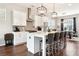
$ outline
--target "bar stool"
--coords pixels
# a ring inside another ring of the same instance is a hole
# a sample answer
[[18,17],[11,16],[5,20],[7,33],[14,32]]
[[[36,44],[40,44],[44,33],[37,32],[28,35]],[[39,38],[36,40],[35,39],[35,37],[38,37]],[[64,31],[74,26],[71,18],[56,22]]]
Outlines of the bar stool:
[[4,35],[5,43],[6,46],[10,45],[14,45],[13,44],[14,35],[12,33],[8,33]]
[[59,42],[59,38],[60,34],[58,31],[57,33],[55,33],[53,44],[53,53],[51,53],[55,56],[59,55],[58,54],[58,47],[59,43],[57,42]]
[[64,32],[60,32],[60,39],[59,37],[60,40],[59,45],[59,49],[63,49],[64,47]]
[[66,44],[67,32],[65,30],[64,35],[64,48],[66,48]]
[[49,56],[53,54],[51,53],[53,49],[52,45],[53,45],[54,38],[54,34],[53,33],[49,33],[51,34],[48,34],[48,38],[46,42],[46,50],[47,56]]
[[59,55],[63,54],[61,53],[64,47],[64,32],[62,30],[60,33],[58,44],[58,55]]

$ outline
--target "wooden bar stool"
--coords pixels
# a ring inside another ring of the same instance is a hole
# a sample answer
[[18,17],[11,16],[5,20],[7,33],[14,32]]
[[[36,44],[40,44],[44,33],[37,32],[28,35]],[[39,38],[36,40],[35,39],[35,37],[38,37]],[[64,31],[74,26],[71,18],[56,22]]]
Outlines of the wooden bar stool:
[[51,56],[53,54],[51,53],[53,49],[52,45],[54,40],[54,35],[55,34],[51,33],[49,35],[48,33],[48,38],[46,44],[46,51],[47,49],[46,53],[47,51],[47,56]]
[[13,43],[14,35],[12,33],[8,33],[4,35],[5,44],[6,46],[13,45]]
[[61,52],[64,48],[64,32],[62,30],[60,33],[59,41],[58,44],[59,42],[58,47],[58,52],[60,56],[61,54]]
[[59,44],[60,42],[60,49],[63,49],[64,47],[64,32],[60,32],[60,39],[59,37],[60,41]]
[[56,33],[55,34],[53,44],[53,53],[51,53],[55,56],[59,55],[58,54],[58,45],[59,43],[58,44],[59,40],[60,33],[58,32]]
[[65,30],[64,35],[64,48],[66,48],[66,44],[67,32]]

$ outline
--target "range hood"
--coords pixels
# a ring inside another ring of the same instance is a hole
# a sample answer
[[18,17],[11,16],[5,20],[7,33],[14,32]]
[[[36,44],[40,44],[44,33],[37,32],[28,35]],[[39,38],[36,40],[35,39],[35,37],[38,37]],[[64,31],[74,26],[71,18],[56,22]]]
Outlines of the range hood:
[[37,31],[34,25],[34,21],[31,17],[31,8],[28,8],[28,12],[27,10],[28,14],[28,17],[26,21],[27,23],[27,24],[25,28],[26,31],[31,32],[36,32]]
[[31,8],[28,8],[28,12],[27,10],[28,14],[27,18],[28,16],[27,21],[28,22],[33,22],[33,21],[30,16],[31,16]]

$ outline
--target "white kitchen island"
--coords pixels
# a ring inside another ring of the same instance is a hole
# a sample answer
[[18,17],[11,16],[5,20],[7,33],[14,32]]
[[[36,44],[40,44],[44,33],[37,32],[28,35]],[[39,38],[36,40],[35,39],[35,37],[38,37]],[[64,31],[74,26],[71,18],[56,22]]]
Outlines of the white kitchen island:
[[56,31],[52,31],[54,32],[40,32],[28,33],[27,36],[27,43],[28,51],[32,52],[34,54],[38,52],[39,52],[39,49],[40,43],[39,43],[41,39],[42,41],[42,46],[43,52],[42,50],[43,54],[41,55],[46,56],[46,36],[50,33],[56,33]]

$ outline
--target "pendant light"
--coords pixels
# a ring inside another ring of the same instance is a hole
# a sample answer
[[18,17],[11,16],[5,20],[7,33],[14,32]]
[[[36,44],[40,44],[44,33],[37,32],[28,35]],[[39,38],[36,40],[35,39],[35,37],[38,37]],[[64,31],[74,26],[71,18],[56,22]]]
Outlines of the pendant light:
[[46,16],[47,10],[47,8],[41,4],[41,6],[37,8],[37,12],[38,16],[42,16],[40,17]]
[[57,17],[57,12],[55,10],[55,3],[53,3],[53,13],[52,11],[51,16],[52,18]]

